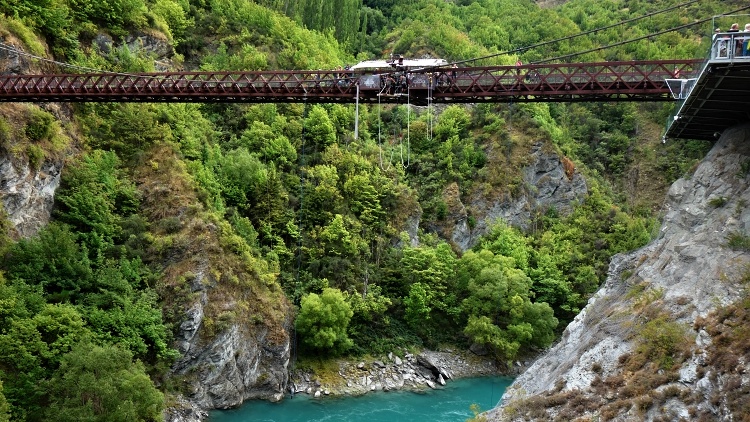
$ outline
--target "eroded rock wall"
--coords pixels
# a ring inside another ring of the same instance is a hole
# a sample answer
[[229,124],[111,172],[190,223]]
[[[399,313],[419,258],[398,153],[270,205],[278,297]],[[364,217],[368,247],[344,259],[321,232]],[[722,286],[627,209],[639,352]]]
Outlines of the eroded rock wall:
[[[712,377],[706,350],[713,340],[699,322],[715,309],[736,302],[741,296],[750,256],[743,248],[730,248],[728,242],[732,236],[743,240],[750,232],[750,124],[726,130],[692,176],[674,182],[668,194],[665,217],[658,238],[644,248],[612,259],[607,282],[590,300],[585,308],[565,330],[560,341],[523,373],[505,393],[499,407],[488,413],[489,420],[517,420],[534,412],[536,421],[572,416],[586,416],[631,421],[690,418],[702,415],[719,420],[736,420],[743,417],[716,403],[717,392],[724,388],[719,377]],[[675,368],[644,363],[642,367],[633,366],[632,359],[643,342],[643,327],[654,319],[654,315],[685,329],[689,356]],[[632,385],[645,380],[652,383],[640,393]],[[748,363],[739,359],[737,371],[746,371]]]
[[32,236],[49,221],[54,201],[54,193],[59,185],[62,166],[62,162],[45,162],[38,170],[30,167],[27,160],[15,157],[3,149],[0,149],[0,200],[5,211],[18,236],[23,237]]
[[[583,199],[589,192],[584,178],[575,168],[570,160],[561,156],[542,141],[533,144],[528,156],[528,164],[522,168],[522,187],[519,195],[488,198],[481,191],[462,199],[457,185],[451,185],[446,188],[443,196],[448,206],[448,227],[439,231],[444,237],[450,239],[459,250],[465,251],[471,248],[498,221],[505,221],[510,225],[524,230],[528,229],[536,212],[543,212],[552,207],[563,215],[571,210],[574,203]],[[476,225],[469,224],[469,214],[474,218]]]

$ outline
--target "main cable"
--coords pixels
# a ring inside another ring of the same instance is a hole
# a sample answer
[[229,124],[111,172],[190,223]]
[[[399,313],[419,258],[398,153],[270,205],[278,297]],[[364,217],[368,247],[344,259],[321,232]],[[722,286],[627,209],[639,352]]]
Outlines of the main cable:
[[164,81],[174,81],[170,78],[166,78],[159,76],[146,75],[130,73],[109,71],[78,65],[62,62],[28,53],[12,45],[0,41],[0,50],[4,50],[12,53],[63,67],[72,68],[86,71],[97,74],[115,75],[119,76],[136,77]]
[[527,46],[479,57],[451,62],[445,65],[435,66],[426,69],[437,69],[449,66],[462,64],[492,58],[499,56],[517,53],[559,42],[568,40],[598,32],[628,23],[633,22],[660,14],[698,2],[701,0],[693,0],[676,5],[640,16],[621,21],[616,23],[586,31],[551,40],[538,43]]
[[[690,23],[649,34],[642,36],[595,48],[587,50],[546,59],[533,62],[529,64],[541,64],[566,59],[588,53],[602,50],[623,45],[671,32],[697,25],[699,25],[715,18],[715,15],[710,18],[706,18]],[[719,16],[731,14],[745,10],[750,9],[750,6],[746,6]]]

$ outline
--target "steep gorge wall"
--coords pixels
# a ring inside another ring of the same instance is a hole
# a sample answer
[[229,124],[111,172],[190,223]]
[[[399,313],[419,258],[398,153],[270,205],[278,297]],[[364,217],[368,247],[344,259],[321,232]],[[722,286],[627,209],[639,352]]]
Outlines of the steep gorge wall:
[[[668,192],[664,221],[657,239],[642,249],[613,258],[606,283],[590,300],[585,308],[565,330],[561,340],[524,372],[506,392],[499,406],[487,414],[489,420],[517,420],[530,417],[534,420],[558,420],[586,416],[626,421],[657,420],[695,420],[703,416],[707,420],[730,420],[743,417],[725,401],[729,393],[750,383],[744,376],[729,384],[729,375],[710,365],[716,352],[710,332],[717,332],[710,324],[712,312],[737,302],[742,296],[750,262],[750,253],[743,248],[729,248],[729,239],[744,240],[750,231],[750,124],[726,130],[692,176],[676,181]],[[747,351],[737,349],[733,371],[744,375],[748,366]],[[675,343],[665,356],[659,348],[666,348],[671,342]],[[662,362],[652,362],[660,355]]]
[[[527,230],[537,212],[543,212],[547,209],[553,208],[563,215],[567,214],[575,203],[584,199],[588,192],[587,184],[582,174],[577,171],[569,159],[560,155],[544,141],[537,141],[531,145],[526,158],[528,164],[521,169],[521,186],[519,194],[491,198],[480,191],[462,197],[456,184],[452,184],[445,189],[443,196],[448,206],[447,225],[436,229],[444,238],[449,239],[460,251],[466,251],[476,244],[482,236],[488,233],[493,224],[499,221],[503,221],[512,226]],[[470,225],[469,218],[470,214],[476,223]],[[491,163],[487,165],[504,165],[500,163]]]

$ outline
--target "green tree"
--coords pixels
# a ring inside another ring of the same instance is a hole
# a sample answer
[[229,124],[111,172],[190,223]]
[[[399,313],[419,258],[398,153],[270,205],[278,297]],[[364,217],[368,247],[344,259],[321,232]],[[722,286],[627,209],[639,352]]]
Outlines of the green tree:
[[[5,397],[3,393],[3,387],[1,379],[0,382],[0,422],[10,422],[10,413],[9,406]],[[0,379],[2,378],[2,374],[0,371]]]
[[319,351],[330,351],[336,354],[342,353],[353,345],[347,334],[347,328],[354,313],[340,290],[333,288],[325,288],[321,294],[310,293],[302,298],[300,311],[296,321],[295,325],[305,344]]
[[488,346],[493,350],[498,358],[511,359],[523,348],[531,346],[545,347],[549,345],[554,337],[554,330],[558,322],[554,315],[551,307],[545,303],[532,303],[531,280],[524,272],[515,267],[515,259],[495,254],[487,249],[479,252],[468,251],[458,263],[457,273],[459,286],[466,286],[468,295],[462,302],[463,309],[469,319],[463,331],[474,342]]
[[310,109],[305,125],[305,141],[310,143],[313,147],[313,150],[319,153],[323,151],[328,146],[332,144],[336,141],[336,131],[334,125],[329,116],[325,108],[319,105],[315,105]]
[[81,343],[63,357],[59,368],[50,380],[51,401],[46,412],[46,421],[120,421],[124,422],[141,421],[147,422],[161,420],[161,415],[164,405],[164,396],[153,384],[140,361],[134,361],[131,353],[116,346],[105,345],[99,346],[88,343]]
[[422,282],[415,282],[409,288],[409,294],[403,300],[405,307],[405,318],[410,325],[415,328],[426,327],[430,319],[432,296],[431,291]]

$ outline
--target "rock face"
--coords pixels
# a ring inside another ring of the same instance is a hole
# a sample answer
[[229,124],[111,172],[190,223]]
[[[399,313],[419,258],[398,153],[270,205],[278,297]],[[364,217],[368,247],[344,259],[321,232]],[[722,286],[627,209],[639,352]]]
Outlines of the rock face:
[[[186,311],[175,335],[175,345],[181,356],[171,369],[169,377],[184,387],[182,401],[165,412],[165,420],[169,422],[183,422],[204,420],[207,410],[237,407],[247,399],[281,400],[288,382],[288,365],[290,357],[289,320],[276,321],[269,317],[250,318],[245,314],[241,314],[227,322],[219,324],[216,314],[216,307],[229,310],[240,308],[251,299],[252,289],[245,289],[245,293],[239,293],[217,281],[211,273],[207,255],[202,257],[202,251],[195,251],[193,258],[196,265],[195,276],[186,282],[191,300],[185,307]],[[272,305],[289,318],[291,314],[287,313],[284,302]],[[212,231],[214,227],[207,227],[207,231]]]
[[206,410],[237,407],[247,399],[263,399],[277,401],[282,398],[288,382],[288,366],[290,355],[290,345],[287,327],[274,326],[274,321],[249,321],[244,318],[238,318],[220,329],[206,330],[208,306],[216,306],[215,302],[222,302],[227,309],[239,306],[236,301],[247,298],[219,294],[216,281],[200,269],[208,265],[204,262],[190,283],[192,301],[175,335],[175,345],[181,356],[171,369],[169,376],[184,386],[184,394],[175,405],[165,411],[164,418],[166,422],[195,422],[204,420],[207,416]]
[[174,374],[189,375],[194,372],[197,379],[192,380],[190,400],[205,409],[224,409],[238,406],[247,399],[270,399],[276,401],[281,399],[288,380],[286,368],[289,358],[289,345],[288,341],[276,342],[267,335],[269,331],[250,328],[243,324],[233,324],[230,328],[221,332],[206,345],[190,344],[190,348],[184,352],[183,358],[173,367]]
[[[138,33],[130,34],[123,40],[131,52],[138,52],[140,51],[153,56],[159,60],[171,58],[174,54],[173,46],[163,34],[155,32],[153,33]],[[112,49],[121,47],[108,34],[100,33],[94,37],[93,42],[102,52],[109,53]]]
[[23,237],[32,236],[49,221],[54,201],[54,193],[59,185],[62,166],[62,162],[45,162],[39,170],[32,169],[26,160],[17,159],[0,148],[0,200],[18,236]]
[[[468,199],[468,205],[464,204],[465,199],[460,198],[457,187],[449,187],[444,195],[449,209],[449,218],[456,223],[449,229],[450,233],[442,233],[445,237],[449,238],[459,250],[466,251],[474,245],[482,235],[486,234],[495,222],[502,220],[513,226],[528,230],[534,211],[553,208],[562,214],[569,212],[573,203],[584,198],[589,190],[582,175],[576,171],[571,161],[546,147],[544,143],[538,142],[532,146],[529,156],[530,164],[523,168],[523,191],[517,198],[509,197],[488,201],[484,195],[478,194]],[[469,212],[467,208],[471,208],[471,214],[477,222],[473,228],[469,223]]]
[[[741,280],[746,276],[750,253],[728,247],[728,239],[732,236],[742,238],[750,233],[750,173],[750,124],[726,130],[690,178],[678,180],[669,190],[664,221],[658,238],[643,249],[613,258],[606,283],[590,300],[585,308],[565,330],[560,341],[541,357],[508,388],[499,407],[488,413],[489,420],[515,420],[522,417],[519,411],[525,404],[534,403],[545,409],[535,420],[553,419],[569,412],[560,398],[581,405],[568,416],[586,416],[625,421],[690,419],[697,414],[706,415],[711,420],[730,420],[743,416],[734,414],[711,397],[723,394],[722,376],[709,376],[714,369],[707,366],[707,348],[713,340],[700,323],[715,308],[736,302],[741,296]],[[688,357],[675,369],[652,368],[653,377],[663,376],[646,394],[639,396],[631,388],[627,367],[643,341],[643,329],[656,316],[685,328]],[[737,370],[746,374],[747,363],[740,359]]]
[[[18,237],[27,237],[32,236],[49,221],[54,199],[54,192],[59,185],[62,166],[62,160],[47,160],[37,169],[30,167],[28,161],[25,157],[13,155],[0,145],[0,201],[12,224]],[[25,74],[32,73],[32,64],[26,56],[5,49],[0,51],[0,74]],[[20,41],[8,35],[0,37],[1,42],[19,50],[23,51]],[[14,140],[8,140],[8,145],[14,145]],[[55,113],[59,118],[61,113]]]
[[[13,74],[15,75],[27,73],[27,71],[30,67],[29,59],[24,55],[12,51],[7,49],[2,49],[0,52],[0,69],[2,69],[1,74],[6,75]],[[19,41],[11,37],[8,38],[0,36],[0,42],[13,48],[23,51]]]
[[290,389],[291,394],[303,393],[317,397],[328,395],[360,395],[373,391],[387,391],[405,389],[413,390],[436,389],[445,385],[452,379],[460,377],[499,374],[499,369],[491,359],[480,359],[470,354],[448,351],[424,351],[418,354],[405,353],[402,358],[392,352],[382,359],[369,362],[340,362],[337,378],[321,383],[314,374],[298,371],[293,374]]

